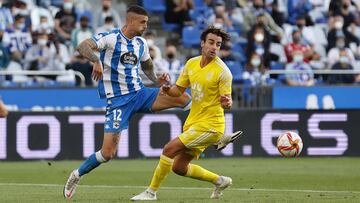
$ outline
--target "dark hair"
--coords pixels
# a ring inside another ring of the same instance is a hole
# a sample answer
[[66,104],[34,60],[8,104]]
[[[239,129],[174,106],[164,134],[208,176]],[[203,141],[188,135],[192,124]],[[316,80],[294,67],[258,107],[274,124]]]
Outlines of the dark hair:
[[127,13],[131,12],[134,13],[141,15],[148,16],[148,14],[146,10],[142,7],[137,5],[132,5],[127,9]]
[[108,23],[113,22],[113,17],[111,16],[107,16],[105,19],[105,23]]
[[222,29],[218,28],[215,28],[214,26],[210,26],[202,32],[201,37],[200,37],[202,41],[206,41],[206,38],[209,33],[216,35],[221,37],[223,42],[222,41],[223,45],[225,42],[230,40],[230,38],[229,34]]
[[26,17],[20,14],[18,14],[14,17],[14,21],[19,21],[17,20],[21,19]]

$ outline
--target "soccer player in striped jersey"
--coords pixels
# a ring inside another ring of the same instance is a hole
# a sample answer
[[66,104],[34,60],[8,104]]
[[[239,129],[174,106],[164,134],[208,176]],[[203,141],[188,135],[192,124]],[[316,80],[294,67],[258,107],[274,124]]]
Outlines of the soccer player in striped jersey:
[[157,200],[156,192],[164,180],[171,170],[179,175],[209,182],[216,186],[210,198],[219,198],[224,190],[233,183],[231,177],[220,176],[197,165],[189,163],[194,159],[197,159],[202,152],[208,147],[218,142],[223,136],[225,128],[225,122],[224,109],[229,109],[232,105],[232,100],[231,96],[232,88],[232,74],[225,64],[217,55],[223,42],[229,40],[229,36],[225,31],[212,27],[208,27],[201,35],[201,44],[202,52],[201,56],[195,57],[188,60],[184,68],[175,85],[171,87],[167,85],[162,86],[161,90],[169,96],[177,97],[181,97],[186,89],[190,86],[192,97],[192,106],[183,128],[183,133],[165,145],[161,156],[148,189],[138,195],[134,196],[131,200]]
[[[148,78],[159,85],[168,84],[170,79],[168,74],[163,74],[157,78],[154,73],[153,68],[153,64],[149,54],[149,49],[144,38],[140,37],[147,28],[148,16],[147,12],[140,6],[132,6],[128,8],[126,16],[126,24],[120,29],[115,29],[110,32],[100,33],[90,39],[86,39],[78,45],[77,50],[80,54],[94,63],[92,76],[95,80],[99,81],[98,85],[99,97],[107,99],[106,115],[102,148],[84,161],[80,167],[72,172],[64,188],[63,193],[65,198],[70,198],[74,195],[76,187],[82,176],[97,167],[102,163],[109,161],[115,154],[120,137],[120,132],[128,127],[129,120],[134,113],[139,112],[153,112],[175,107],[184,107],[190,105],[191,100],[189,95],[185,93],[179,97],[171,97],[164,94],[160,94],[159,88],[148,88],[143,86],[139,73],[140,67]],[[100,58],[95,54],[96,50],[100,52]]]

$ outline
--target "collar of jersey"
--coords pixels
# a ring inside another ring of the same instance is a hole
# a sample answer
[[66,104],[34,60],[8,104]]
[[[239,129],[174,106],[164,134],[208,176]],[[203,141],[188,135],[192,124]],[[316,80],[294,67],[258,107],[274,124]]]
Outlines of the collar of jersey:
[[131,42],[132,40],[133,39],[128,39],[123,33],[121,29],[119,27],[120,34],[128,41],[126,42]]

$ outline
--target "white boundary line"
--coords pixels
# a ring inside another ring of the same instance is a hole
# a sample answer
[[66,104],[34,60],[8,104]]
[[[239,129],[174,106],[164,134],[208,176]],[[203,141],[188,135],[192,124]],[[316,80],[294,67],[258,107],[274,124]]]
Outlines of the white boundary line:
[[[360,191],[342,191],[322,190],[309,190],[303,189],[305,190],[297,189],[272,189],[260,188],[256,189],[256,188],[252,189],[246,188],[229,188],[226,190],[233,191],[244,191],[265,192],[293,192],[314,193],[347,193],[360,194]],[[109,188],[130,189],[145,189],[148,187],[146,186],[141,186],[113,185],[79,185],[79,187],[90,188]],[[0,183],[0,187],[3,186],[20,186],[27,187],[25,186],[44,187],[63,187],[63,185],[57,184],[45,184],[23,183]],[[214,188],[192,187],[161,187],[161,189],[166,190],[211,190]]]

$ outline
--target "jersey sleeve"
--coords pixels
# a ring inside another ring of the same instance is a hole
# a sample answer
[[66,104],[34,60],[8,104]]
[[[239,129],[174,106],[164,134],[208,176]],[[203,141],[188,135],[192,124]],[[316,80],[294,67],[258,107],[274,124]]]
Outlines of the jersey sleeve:
[[187,88],[190,84],[189,76],[188,71],[189,67],[189,63],[186,63],[178,79],[177,80],[176,85],[180,86],[184,88]]
[[231,94],[232,92],[232,78],[233,78],[231,73],[228,69],[226,70],[222,70],[224,71],[220,74],[219,83],[219,91],[220,95]]
[[93,36],[92,39],[96,44],[96,45],[99,50],[103,50],[110,46],[111,46],[111,41],[113,41],[114,36],[115,35],[108,32],[103,32],[105,33],[99,33]]

